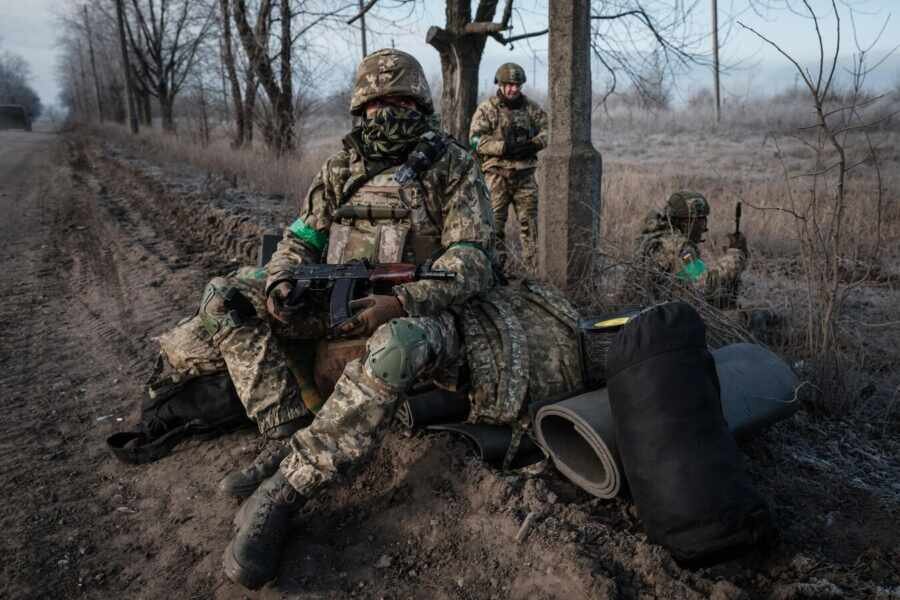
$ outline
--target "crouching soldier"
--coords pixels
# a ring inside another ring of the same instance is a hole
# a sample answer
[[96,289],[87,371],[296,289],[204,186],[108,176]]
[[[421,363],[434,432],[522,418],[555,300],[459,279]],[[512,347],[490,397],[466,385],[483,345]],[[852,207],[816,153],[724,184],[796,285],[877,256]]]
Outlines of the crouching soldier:
[[470,128],[470,144],[479,157],[491,195],[500,261],[506,263],[505,231],[510,204],[514,207],[520,228],[523,257],[526,267],[533,272],[537,239],[538,188],[535,179],[538,152],[547,146],[547,116],[542,108],[523,94],[521,89],[527,79],[521,66],[507,62],[498,69],[494,80],[498,87],[496,95],[481,103],[475,111]]
[[670,195],[663,212],[653,211],[646,217],[637,243],[636,256],[643,275],[641,283],[651,297],[644,300],[663,301],[672,299],[673,286],[684,285],[696,288],[709,303],[722,310],[736,307],[742,274],[746,267],[749,254],[746,239],[742,233],[737,232],[729,234],[727,247],[724,255],[714,262],[706,263],[701,258],[700,245],[706,232],[710,208],[704,196],[696,192],[682,191]]

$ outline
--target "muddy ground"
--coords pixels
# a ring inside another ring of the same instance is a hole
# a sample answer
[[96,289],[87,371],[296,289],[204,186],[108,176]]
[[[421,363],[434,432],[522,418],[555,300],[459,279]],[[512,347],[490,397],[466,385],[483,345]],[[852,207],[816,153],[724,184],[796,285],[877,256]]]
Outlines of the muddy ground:
[[[698,572],[680,569],[663,549],[647,543],[633,508],[623,500],[592,500],[544,464],[524,473],[504,474],[482,467],[459,441],[439,436],[410,435],[397,427],[359,477],[308,506],[292,523],[292,539],[277,582],[256,593],[229,583],[220,572],[221,554],[229,539],[236,503],[216,495],[215,484],[229,470],[252,459],[260,443],[251,430],[180,446],[173,455],[149,466],[127,467],[109,457],[103,439],[136,419],[138,399],[156,351],[153,337],[190,312],[208,276],[252,259],[254,235],[283,219],[283,200],[229,188],[228,182],[171,165],[151,165],[128,150],[80,136],[2,132],[0,138],[0,254],[4,273],[0,308],[0,486],[0,597],[7,598],[644,598],[736,600],[742,598],[900,598],[900,444],[895,426],[799,414],[743,447],[754,482],[769,499],[782,534],[777,547]],[[521,525],[532,511],[534,526],[521,544],[514,541]]]

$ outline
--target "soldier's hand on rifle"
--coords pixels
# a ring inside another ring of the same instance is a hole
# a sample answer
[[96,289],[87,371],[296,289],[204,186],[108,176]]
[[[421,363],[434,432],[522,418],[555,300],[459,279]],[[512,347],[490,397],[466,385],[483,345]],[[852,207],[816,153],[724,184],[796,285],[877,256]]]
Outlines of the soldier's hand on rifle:
[[371,295],[364,298],[351,301],[350,308],[355,312],[354,316],[341,325],[339,329],[344,335],[371,335],[381,325],[393,319],[406,316],[406,312],[397,297],[392,295]]
[[748,251],[748,246],[747,241],[744,235],[740,232],[736,232],[727,235],[728,242],[727,249],[736,249],[740,250],[745,253],[749,252]]
[[281,282],[271,289],[268,294],[266,302],[267,310],[272,317],[287,324],[297,308],[286,305],[286,300],[290,297],[293,287],[289,282]]
[[536,142],[532,140],[528,140],[517,144],[510,149],[506,154],[511,158],[519,158],[524,159],[533,158],[541,149]]

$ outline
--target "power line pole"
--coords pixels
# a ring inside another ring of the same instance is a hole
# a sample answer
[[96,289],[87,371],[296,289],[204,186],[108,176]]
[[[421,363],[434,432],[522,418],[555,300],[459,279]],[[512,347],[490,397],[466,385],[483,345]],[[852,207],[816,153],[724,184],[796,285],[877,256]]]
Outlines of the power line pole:
[[720,123],[721,115],[720,78],[719,55],[718,23],[717,0],[711,0],[712,4],[712,26],[714,70],[714,88],[716,116],[716,123]]
[[366,28],[365,15],[363,11],[364,7],[364,0],[359,0],[359,6],[361,15],[360,19],[361,35],[362,53],[362,57],[364,58],[368,55],[367,48],[367,35]]

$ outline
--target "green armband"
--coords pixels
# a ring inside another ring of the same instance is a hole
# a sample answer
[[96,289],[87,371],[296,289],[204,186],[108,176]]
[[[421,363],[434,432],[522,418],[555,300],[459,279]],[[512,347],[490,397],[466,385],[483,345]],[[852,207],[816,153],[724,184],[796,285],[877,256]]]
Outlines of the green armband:
[[478,144],[480,140],[480,136],[473,136],[470,140],[470,146],[472,151],[475,152],[477,149]]
[[297,218],[288,228],[292,235],[298,239],[305,242],[316,251],[321,252],[325,246],[327,241],[327,237],[324,233],[315,230],[307,225],[302,219]]
[[679,279],[693,282],[698,280],[707,270],[705,263],[701,259],[697,258],[686,264],[675,276]]

